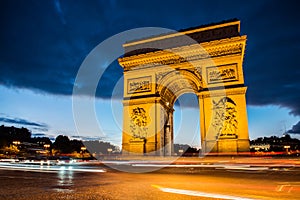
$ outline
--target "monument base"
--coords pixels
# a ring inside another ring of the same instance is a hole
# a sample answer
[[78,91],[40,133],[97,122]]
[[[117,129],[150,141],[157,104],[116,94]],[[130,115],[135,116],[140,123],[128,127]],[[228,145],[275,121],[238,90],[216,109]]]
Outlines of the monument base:
[[129,153],[131,155],[143,155],[145,152],[145,144],[146,140],[144,139],[138,138],[134,138],[129,141],[130,146]]
[[204,142],[204,148],[203,148],[205,153],[216,153],[221,155],[228,154],[232,155],[236,155],[239,153],[245,152],[249,152],[249,140],[231,139],[225,138],[221,138],[223,139],[213,140],[212,140]]
[[237,154],[238,150],[237,145],[237,139],[219,139],[217,142],[218,153],[222,153]]

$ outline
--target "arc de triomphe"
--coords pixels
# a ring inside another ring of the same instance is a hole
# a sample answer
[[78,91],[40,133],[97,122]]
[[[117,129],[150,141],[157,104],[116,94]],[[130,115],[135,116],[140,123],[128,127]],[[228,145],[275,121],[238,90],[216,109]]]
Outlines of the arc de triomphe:
[[197,95],[199,104],[201,139],[202,152],[231,153],[245,152],[249,151],[249,140],[245,97],[246,89],[244,85],[243,67],[243,60],[246,42],[246,35],[240,35],[240,21],[236,20],[202,26],[181,31],[128,42],[123,45],[125,52],[124,57],[119,59],[119,63],[124,69],[123,129],[122,138],[122,154],[173,155],[173,107],[177,98],[184,93],[193,93]]

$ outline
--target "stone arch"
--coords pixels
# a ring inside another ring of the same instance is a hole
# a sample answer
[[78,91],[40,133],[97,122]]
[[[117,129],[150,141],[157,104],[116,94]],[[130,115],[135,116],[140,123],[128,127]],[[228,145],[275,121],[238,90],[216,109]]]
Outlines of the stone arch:
[[[172,155],[173,133],[173,106],[178,96],[184,93],[194,93],[198,96],[202,148],[202,152],[227,153],[233,154],[249,151],[249,140],[245,94],[247,89],[244,84],[243,70],[242,66],[246,42],[246,36],[240,35],[240,21],[234,20],[186,30],[182,30],[180,34],[174,33],[138,40],[124,44],[125,56],[118,61],[124,70],[123,128],[122,139],[122,153],[127,154]],[[198,44],[192,44],[182,37],[190,36]],[[155,45],[162,46],[161,50],[146,48]],[[202,48],[194,48],[200,44]],[[216,63],[213,67],[211,63]]]
[[194,72],[192,72],[188,70],[175,70],[170,72],[166,75],[159,81],[157,83],[158,86],[157,91],[160,96],[164,101],[169,102],[170,106],[172,106],[176,100],[181,94],[188,93],[193,93],[197,94],[201,91],[203,87],[201,79],[201,77],[197,76],[195,72],[196,70],[195,68]]

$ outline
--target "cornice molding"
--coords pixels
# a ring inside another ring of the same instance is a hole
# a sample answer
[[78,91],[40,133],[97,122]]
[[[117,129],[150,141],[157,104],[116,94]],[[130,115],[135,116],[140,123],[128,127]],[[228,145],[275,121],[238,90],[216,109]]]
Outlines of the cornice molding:
[[216,57],[225,56],[235,54],[241,54],[243,53],[246,40],[246,36],[239,36],[237,37],[229,38],[207,42],[199,44],[195,44],[186,46],[169,49],[162,50],[153,52],[126,57],[120,58],[118,60],[120,64],[124,69],[125,71],[150,67],[166,65],[172,65],[188,63],[188,62]]
[[223,96],[232,95],[242,95],[246,94],[247,87],[240,87],[236,88],[225,88],[217,90],[212,90],[214,89],[207,91],[202,91],[197,94],[197,96],[201,99],[213,97]]

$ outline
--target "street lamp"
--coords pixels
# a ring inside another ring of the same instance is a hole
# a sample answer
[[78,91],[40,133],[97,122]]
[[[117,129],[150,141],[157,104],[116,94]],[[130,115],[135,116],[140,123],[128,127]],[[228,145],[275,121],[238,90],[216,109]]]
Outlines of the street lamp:
[[21,142],[19,141],[13,141],[13,144],[17,146],[21,144]]
[[82,146],[81,149],[82,159],[84,156],[84,152],[87,148],[84,146]]
[[22,143],[19,141],[13,141],[13,143],[12,141],[13,145],[17,148],[12,151],[15,151],[16,156],[17,155],[19,151],[19,145]]
[[46,149],[47,151],[47,155],[49,155],[50,150],[47,150],[50,148],[50,144],[44,144],[45,151]]
[[112,148],[108,148],[107,151],[109,155],[111,154],[112,150]]
[[179,149],[178,152],[180,155],[183,155],[184,151],[183,149]]
[[289,154],[289,151],[288,150],[290,149],[290,145],[286,145],[285,144],[284,149],[286,149],[286,153]]
[[19,145],[22,143],[19,141],[13,141],[13,145],[15,145],[17,149],[19,149]]

